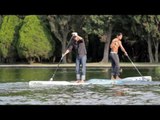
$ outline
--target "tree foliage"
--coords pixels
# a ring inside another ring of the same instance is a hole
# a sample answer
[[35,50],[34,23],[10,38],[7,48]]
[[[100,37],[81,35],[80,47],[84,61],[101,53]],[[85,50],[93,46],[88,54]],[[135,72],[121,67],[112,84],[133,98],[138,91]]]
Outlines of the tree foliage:
[[21,22],[22,20],[17,17],[18,16],[12,15],[7,15],[3,17],[3,20],[0,31],[0,51],[1,61],[6,62],[4,61],[9,62],[10,59],[14,58],[14,57],[16,54],[16,46],[15,46],[17,41],[19,26],[20,28]]
[[[82,15],[49,15],[48,18],[50,24],[51,30],[51,31],[54,35],[59,41],[61,44],[61,53],[64,53],[66,50],[69,44],[71,35],[70,33],[76,30],[78,32],[82,33],[82,29],[84,18],[84,16]],[[64,63],[66,63],[66,57],[64,57],[63,60]]]
[[108,56],[109,49],[109,45],[111,40],[111,37],[113,29],[115,22],[119,21],[118,20],[117,18],[119,17],[112,15],[90,15],[87,20],[85,26],[84,24],[83,30],[89,34],[94,34],[99,36],[101,41],[105,43],[103,55],[103,58],[101,62],[108,62],[109,56],[108,58],[109,54]]
[[20,29],[19,33],[19,37],[18,41],[17,46],[18,53],[21,58],[25,58],[27,59],[29,63],[35,62],[37,60],[39,62],[43,59],[41,58],[48,59],[52,56],[53,56],[54,48],[54,42],[51,35],[44,24],[41,21],[38,16],[34,15],[28,15],[30,16],[26,16],[23,22],[22,28]]
[[[53,61],[59,61],[62,53],[64,53],[68,46],[71,36],[71,32],[76,31],[80,36],[84,38],[87,48],[87,52],[89,51],[90,54],[86,54],[90,62],[99,61],[108,62],[109,58],[109,45],[111,41],[116,35],[117,32],[123,32],[123,37],[122,42],[128,53],[134,62],[159,62],[160,56],[159,50],[160,38],[160,15],[0,15],[0,62],[7,63],[12,63],[26,60],[31,63],[36,62],[51,61],[53,58]],[[75,56],[74,52],[73,52],[64,57],[63,62],[71,62],[74,60]],[[119,51],[120,60],[123,61],[129,61],[123,54],[123,52]],[[102,54],[97,54],[97,52],[100,53]]]
[[146,40],[148,44],[148,48],[149,58],[151,63],[153,62],[157,62],[159,61],[158,56],[159,52],[157,51],[159,51],[160,35],[159,29],[158,26],[160,22],[160,15],[136,15],[138,16],[134,16],[134,20],[136,21],[136,24],[140,25],[139,30],[138,29],[136,30],[140,32],[137,32],[137,35],[143,39],[145,39]]

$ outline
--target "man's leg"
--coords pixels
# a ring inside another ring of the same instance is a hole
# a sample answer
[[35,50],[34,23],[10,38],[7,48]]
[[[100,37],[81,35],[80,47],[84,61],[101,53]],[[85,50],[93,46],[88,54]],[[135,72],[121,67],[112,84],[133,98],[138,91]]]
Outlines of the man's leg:
[[115,75],[116,77],[114,78],[118,79],[122,79],[118,76],[120,75],[120,71],[119,58],[118,54],[116,54],[114,60],[115,58]]
[[111,65],[111,78],[112,80],[115,79],[115,60],[114,53],[110,53]]
[[76,79],[78,83],[80,80],[80,61],[79,57],[76,57]]
[[86,55],[81,58],[82,70],[81,78],[81,82],[84,82],[86,79],[86,64],[87,56]]

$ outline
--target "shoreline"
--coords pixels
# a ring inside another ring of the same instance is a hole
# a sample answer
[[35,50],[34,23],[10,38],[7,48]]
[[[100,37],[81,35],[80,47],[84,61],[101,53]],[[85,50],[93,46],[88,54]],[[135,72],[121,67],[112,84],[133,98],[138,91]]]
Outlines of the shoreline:
[[[32,64],[0,64],[0,68],[55,68],[58,66],[58,62],[56,65],[56,63],[52,64],[47,64],[36,63]],[[111,63],[86,63],[86,67],[89,68],[109,68],[111,67]],[[136,67],[160,67],[160,64],[158,63],[134,63]],[[68,63],[66,64],[59,64],[59,67],[62,68],[73,68],[75,67],[75,63]],[[127,67],[135,67],[130,63],[120,63],[120,67],[124,68]]]

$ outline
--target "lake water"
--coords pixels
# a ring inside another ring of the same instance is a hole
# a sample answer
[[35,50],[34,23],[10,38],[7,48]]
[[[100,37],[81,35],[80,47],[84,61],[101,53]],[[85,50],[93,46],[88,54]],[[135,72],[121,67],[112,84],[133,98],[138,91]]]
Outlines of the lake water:
[[[133,84],[125,85],[93,85],[65,86],[39,87],[33,88],[29,87],[28,82],[34,80],[43,80],[48,81],[51,77],[55,70],[50,68],[0,68],[0,105],[155,105],[160,104],[160,75],[160,68],[156,67],[151,68],[139,68],[140,72],[145,76],[152,76],[153,84],[131,85]],[[55,76],[54,80],[59,81],[65,80],[66,81],[75,81],[75,72],[74,68],[65,68],[60,70],[59,68]],[[110,69],[91,68],[93,69],[87,69],[87,80],[94,78],[110,78]],[[121,75],[122,78],[133,76],[140,76],[137,71],[133,68],[123,68]]]

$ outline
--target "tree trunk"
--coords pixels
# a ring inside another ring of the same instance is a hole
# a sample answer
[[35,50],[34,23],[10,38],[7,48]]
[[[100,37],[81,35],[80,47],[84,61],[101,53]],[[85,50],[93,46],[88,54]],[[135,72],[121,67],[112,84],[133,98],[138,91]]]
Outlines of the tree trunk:
[[147,38],[148,50],[150,63],[153,63],[154,61],[152,50],[152,46],[150,37],[149,36],[151,35],[148,35]]
[[155,62],[158,63],[159,62],[158,57],[158,53],[159,45],[158,41],[155,45]]
[[[62,43],[62,53],[65,53],[66,49],[66,45],[68,32],[66,33],[64,32],[62,36],[62,40],[63,38]],[[63,64],[64,63],[68,62],[66,60],[66,56],[64,56],[63,60]]]
[[109,53],[109,47],[111,39],[112,30],[112,26],[110,24],[109,29],[106,35],[104,36],[106,36],[106,40],[104,48],[103,58],[101,62],[106,63],[108,63]]
[[[65,53],[66,49],[66,40],[63,40],[62,43],[62,53]],[[63,61],[63,63],[66,63],[66,56],[64,56]]]
[[34,58],[30,57],[28,57],[27,60],[29,64],[33,64],[34,62]]
[[[55,15],[49,15],[48,17],[51,28],[51,30],[54,34],[57,39],[61,42],[62,46],[62,52],[63,54],[66,50],[67,36],[70,31],[69,23],[70,21],[70,17],[69,15],[67,20],[66,16],[61,16],[61,19],[59,19],[59,16]],[[63,59],[63,63],[66,63],[66,55]],[[67,23],[64,22],[68,21],[67,22]]]
[[[66,57],[66,61],[67,63],[71,63],[72,61],[72,52],[68,53],[68,55]],[[71,43],[71,37],[69,41],[67,44],[66,49],[68,48],[70,43]]]

